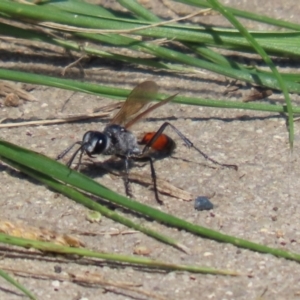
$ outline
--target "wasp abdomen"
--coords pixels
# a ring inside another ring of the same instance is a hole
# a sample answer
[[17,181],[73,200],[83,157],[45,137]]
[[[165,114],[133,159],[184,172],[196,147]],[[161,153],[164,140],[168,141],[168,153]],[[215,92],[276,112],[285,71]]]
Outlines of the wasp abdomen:
[[[161,134],[152,145],[149,145],[153,150],[161,152],[171,152],[175,149],[176,145],[173,139],[169,137],[169,136],[165,134]],[[145,134],[143,138],[140,142],[140,144],[144,145],[148,144],[156,133],[157,132],[149,132]]]

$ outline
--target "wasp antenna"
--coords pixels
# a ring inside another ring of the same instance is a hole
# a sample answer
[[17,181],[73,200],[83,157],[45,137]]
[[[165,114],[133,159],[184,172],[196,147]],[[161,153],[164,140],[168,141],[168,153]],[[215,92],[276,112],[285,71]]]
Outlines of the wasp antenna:
[[66,165],[69,167],[71,166],[73,162],[79,151],[81,151],[80,157],[79,159],[79,163],[77,167],[78,169],[80,162],[81,164],[81,159],[84,151],[83,149],[86,144],[81,144],[81,146],[75,151],[70,159]]
[[75,145],[80,144],[81,146],[82,142],[80,141],[73,143],[72,145],[67,148],[57,156],[56,160],[59,160],[63,158]]

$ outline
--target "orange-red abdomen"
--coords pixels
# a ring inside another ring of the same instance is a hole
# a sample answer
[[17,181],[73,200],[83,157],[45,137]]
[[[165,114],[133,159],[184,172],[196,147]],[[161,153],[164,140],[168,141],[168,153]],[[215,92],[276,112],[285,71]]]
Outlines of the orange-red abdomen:
[[[151,148],[157,151],[166,152],[171,152],[175,147],[175,142],[168,136],[164,134],[161,134],[157,139],[151,146]],[[147,144],[153,137],[156,133],[157,132],[149,132],[145,134],[140,144]]]

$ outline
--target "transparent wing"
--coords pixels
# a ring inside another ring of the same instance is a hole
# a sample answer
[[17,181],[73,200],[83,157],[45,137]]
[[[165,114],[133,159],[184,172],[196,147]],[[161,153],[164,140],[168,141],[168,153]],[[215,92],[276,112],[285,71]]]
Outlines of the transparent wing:
[[126,100],[117,114],[113,118],[110,123],[115,124],[123,125],[127,122],[147,104],[156,96],[158,90],[158,86],[155,82],[151,81],[146,81],[137,85],[132,91]]
[[143,118],[148,114],[159,107],[166,104],[167,103],[173,100],[177,94],[175,94],[161,101],[160,102],[153,105],[141,113],[136,116],[128,122],[125,126],[127,128],[128,128],[138,121],[142,118]]

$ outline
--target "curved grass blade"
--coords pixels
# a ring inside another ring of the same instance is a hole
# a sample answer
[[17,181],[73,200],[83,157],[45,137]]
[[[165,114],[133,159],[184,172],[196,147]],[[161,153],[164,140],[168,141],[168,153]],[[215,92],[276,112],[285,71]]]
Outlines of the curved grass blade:
[[13,278],[5,272],[4,271],[0,269],[0,276],[10,283],[26,295],[31,299],[34,300],[36,300],[35,296],[32,294],[24,287]]
[[287,251],[266,246],[225,234],[203,227],[191,223],[148,206],[118,194],[108,189],[84,175],[73,170],[68,169],[67,167],[40,154],[38,154],[10,143],[0,140],[0,157],[16,162],[32,169],[71,185],[77,188],[92,194],[106,199],[114,203],[125,207],[133,211],[149,217],[155,220],[177,228],[183,229],[194,234],[221,242],[229,243],[239,247],[248,249],[259,252],[266,253],[300,262],[300,254],[294,253]]

